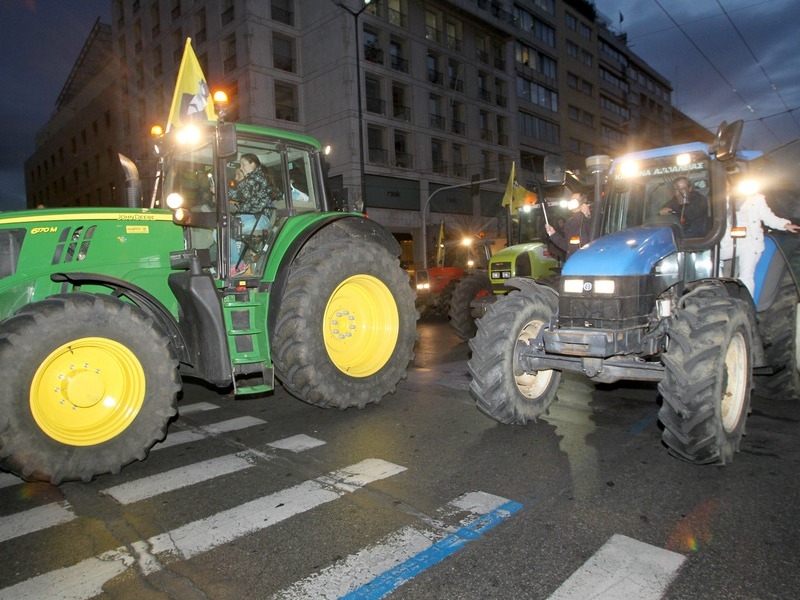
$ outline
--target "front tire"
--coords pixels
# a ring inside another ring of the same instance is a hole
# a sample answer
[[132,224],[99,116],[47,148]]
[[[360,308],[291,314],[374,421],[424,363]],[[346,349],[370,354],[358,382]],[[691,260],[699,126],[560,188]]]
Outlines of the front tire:
[[397,382],[406,376],[407,366],[413,355],[417,315],[407,273],[399,267],[398,260],[380,245],[344,239],[319,245],[300,253],[291,266],[285,291],[280,303],[273,340],[273,358],[277,376],[289,392],[304,401],[317,406],[343,409],[353,406],[362,408],[368,403],[377,403],[388,393],[394,392]]
[[4,322],[0,336],[0,378],[7,390],[0,398],[0,466],[19,475],[24,479],[48,481],[55,484],[71,480],[89,481],[96,475],[109,472],[116,474],[125,464],[146,458],[149,448],[164,437],[169,420],[176,414],[177,393],[180,389],[177,360],[173,354],[169,338],[137,307],[107,295],[73,293],[54,296],[24,307],[14,316]]
[[484,295],[492,295],[491,283],[486,273],[480,272],[468,276],[460,281],[456,286],[450,299],[449,314],[450,324],[456,334],[463,340],[468,340],[474,336],[477,330],[477,325],[471,314],[471,301]]
[[729,463],[738,450],[748,412],[752,381],[752,340],[753,322],[746,302],[731,298],[715,298],[705,296],[687,300],[684,308],[679,310],[673,319],[668,332],[669,340],[668,350],[662,357],[665,368],[665,376],[658,387],[663,399],[659,417],[664,427],[662,439],[673,455],[692,463],[723,465]]
[[467,366],[471,375],[470,392],[476,400],[478,408],[493,419],[505,424],[525,424],[529,419],[534,421],[546,411],[555,398],[561,379],[561,372],[556,370],[544,370],[532,373],[523,372],[515,362],[516,349],[518,345],[527,345],[557,312],[557,297],[555,293],[544,288],[526,286],[523,290],[512,291],[489,306],[486,314],[477,323],[477,334],[468,342],[473,354]]

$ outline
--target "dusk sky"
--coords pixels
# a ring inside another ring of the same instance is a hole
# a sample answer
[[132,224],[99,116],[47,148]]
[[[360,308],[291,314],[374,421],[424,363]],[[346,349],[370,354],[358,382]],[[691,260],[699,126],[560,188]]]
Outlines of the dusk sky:
[[[631,49],[674,84],[673,104],[712,132],[721,121],[746,120],[742,141],[745,148],[769,151],[800,137],[800,77],[798,73],[800,42],[797,25],[800,20],[799,0],[595,0],[597,9],[609,18],[615,30],[627,33]],[[110,24],[111,0],[0,0],[0,68],[4,92],[0,97],[0,211],[24,207],[23,161],[33,153],[35,133],[46,124],[61,90],[97,17]]]

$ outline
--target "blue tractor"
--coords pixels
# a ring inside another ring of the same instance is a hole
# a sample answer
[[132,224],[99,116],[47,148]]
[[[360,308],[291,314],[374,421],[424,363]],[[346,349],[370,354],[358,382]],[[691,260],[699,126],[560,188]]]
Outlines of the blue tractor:
[[[587,166],[596,173],[596,216],[594,241],[566,260],[557,290],[523,277],[507,281],[512,291],[490,306],[470,344],[470,390],[480,410],[503,424],[523,424],[544,414],[556,398],[563,371],[583,373],[595,382],[610,383],[621,380],[655,381],[663,401],[659,411],[663,442],[673,455],[695,464],[729,464],[740,443],[753,391],[794,399],[800,398],[800,374],[798,370],[798,278],[800,274],[800,235],[769,231],[756,269],[753,293],[738,278],[736,210],[737,184],[763,173],[761,153],[738,151],[742,121],[721,125],[713,144],[692,143],[631,153],[611,161],[608,157],[589,157]],[[691,211],[669,209],[678,180],[687,185],[695,205]],[[768,201],[779,193],[762,189]],[[695,219],[694,226],[685,220],[690,211]]]

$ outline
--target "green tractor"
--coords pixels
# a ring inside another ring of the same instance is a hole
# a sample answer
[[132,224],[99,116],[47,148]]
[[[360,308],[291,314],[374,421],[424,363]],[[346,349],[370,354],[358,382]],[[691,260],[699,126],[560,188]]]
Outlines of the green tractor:
[[509,203],[506,218],[508,225],[507,237],[508,245],[491,256],[488,261],[488,271],[477,271],[461,279],[452,291],[449,308],[450,324],[456,334],[463,340],[469,340],[475,335],[477,328],[476,320],[485,314],[489,305],[510,291],[504,284],[513,277],[524,277],[555,285],[564,257],[560,250],[548,241],[545,224],[550,223],[557,227],[559,220],[566,221],[570,214],[568,199],[572,192],[581,190],[584,186],[569,172],[564,172],[557,157],[547,156],[545,163],[545,180],[536,182],[538,201],[533,205]]
[[[256,126],[209,121],[172,131],[159,139],[159,169],[151,206],[167,203],[171,208],[141,208],[141,184],[131,161],[123,160],[129,183],[127,208],[53,209],[0,214],[0,377],[6,390],[0,400],[0,467],[28,480],[85,481],[146,457],[152,445],[165,438],[168,425],[176,415],[182,377],[191,377],[240,394],[260,394],[273,391],[276,378],[293,395],[315,406],[342,409],[380,402],[406,374],[416,338],[417,313],[407,273],[399,266],[400,247],[388,231],[359,213],[334,212],[326,189],[320,143],[309,137]],[[265,215],[271,226],[261,232],[242,226],[246,215],[234,213],[228,198],[241,155],[256,154],[277,192]],[[241,254],[233,260],[231,247]]]

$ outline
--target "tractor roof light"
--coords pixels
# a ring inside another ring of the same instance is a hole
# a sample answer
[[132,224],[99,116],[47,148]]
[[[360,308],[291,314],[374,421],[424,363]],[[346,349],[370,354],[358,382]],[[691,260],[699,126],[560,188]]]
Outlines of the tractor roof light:
[[177,133],[177,142],[183,145],[193,145],[198,143],[201,138],[200,130],[195,125],[190,125],[180,129]]
[[760,189],[760,184],[758,180],[750,178],[741,180],[737,186],[737,190],[740,195],[744,197],[750,196],[759,193]]
[[184,203],[184,199],[181,194],[174,192],[169,194],[166,198],[166,203],[169,208],[173,210],[176,210],[182,207]]

